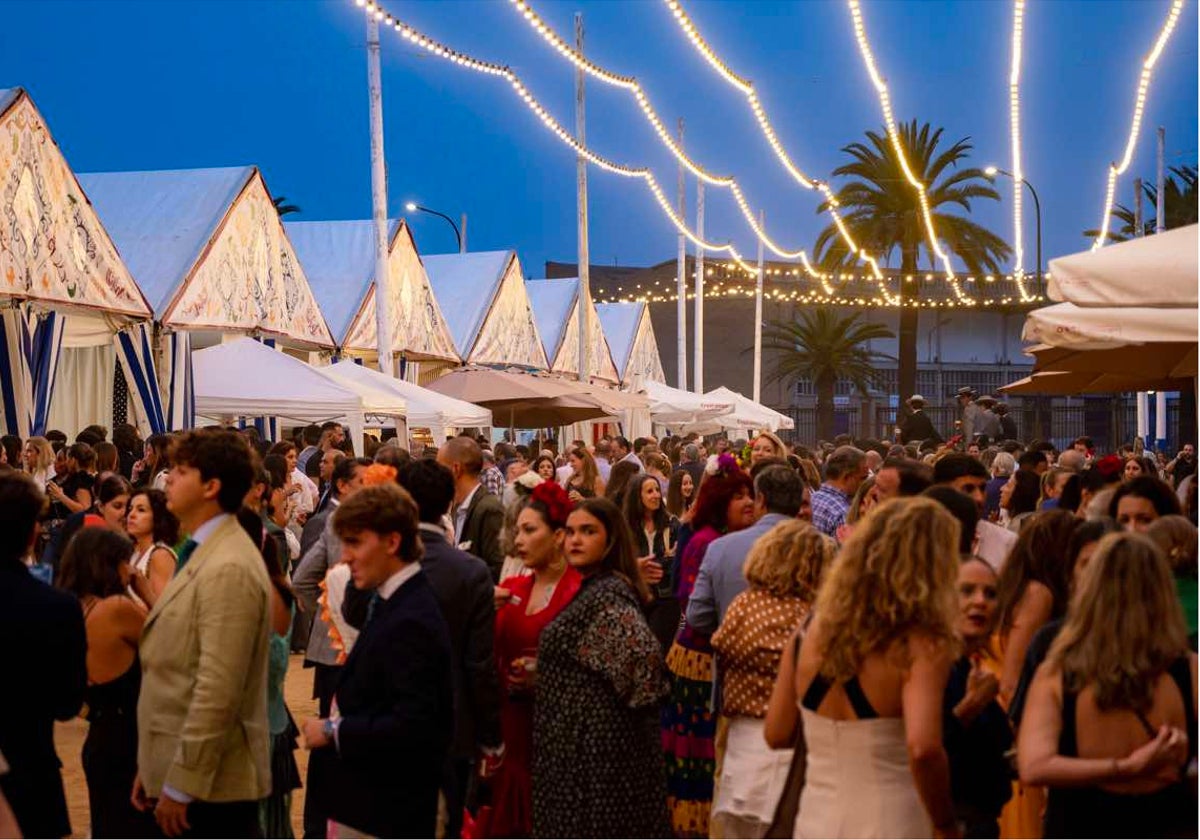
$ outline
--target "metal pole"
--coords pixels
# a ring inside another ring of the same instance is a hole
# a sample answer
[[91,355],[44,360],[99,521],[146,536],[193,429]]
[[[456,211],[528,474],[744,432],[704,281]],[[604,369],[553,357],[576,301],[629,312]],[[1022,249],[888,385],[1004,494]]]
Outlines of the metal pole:
[[[764,246],[763,239],[759,236],[755,299],[754,330],[753,394],[753,401],[759,404],[761,397],[762,333],[764,269]],[[765,211],[760,210],[759,219],[759,229],[765,229]]]
[[[1157,179],[1156,234],[1161,234],[1166,230],[1165,185],[1165,168],[1164,164],[1165,148],[1165,129],[1160,126],[1157,132]],[[1166,425],[1166,393],[1160,389],[1156,394],[1155,411],[1155,448],[1160,451],[1165,448],[1167,432]]]
[[466,213],[461,213],[461,224],[459,240],[459,249],[460,253],[466,253],[467,247],[467,217]]
[[1040,295],[1044,296],[1045,292],[1045,280],[1042,265],[1042,220],[1040,202],[1036,191],[1029,181],[1022,179],[1029,189],[1034,201],[1035,208],[1036,228],[1036,253],[1038,280],[1038,291]]
[[380,371],[389,376],[395,376],[392,347],[392,331],[390,321],[390,280],[388,271],[387,212],[387,189],[384,150],[379,30],[375,15],[367,14],[367,38],[372,199],[376,251],[375,270],[375,301],[378,363]]
[[[703,363],[704,347],[703,343],[704,339],[703,309],[704,305],[704,249],[702,245],[696,244],[694,323],[694,370],[693,383],[695,393],[700,394],[704,393]],[[704,238],[704,181],[697,181],[697,235],[700,240]]]
[[[678,236],[677,285],[677,387],[682,390],[687,390],[687,361],[686,292],[687,287],[686,276],[686,238],[682,232]],[[684,166],[681,162],[678,168],[678,187],[679,217],[681,221],[686,219],[686,187]],[[679,134],[679,147],[683,149],[684,121],[681,117],[678,122]]]
[[[577,195],[579,288],[577,298],[578,372],[579,381],[589,382],[589,353],[590,335],[588,315],[590,294],[587,183],[587,160],[581,155],[577,155]],[[581,146],[586,146],[585,86],[583,69],[578,69],[576,75],[576,135]],[[575,12],[576,47],[579,54],[583,53],[584,30],[582,13]]]
[[[1146,392],[1140,390],[1136,395],[1136,435],[1144,443],[1148,435],[1148,396]],[[1143,184],[1141,179],[1137,178],[1134,182],[1135,197],[1134,202],[1134,236],[1139,238],[1144,235],[1143,198]]]

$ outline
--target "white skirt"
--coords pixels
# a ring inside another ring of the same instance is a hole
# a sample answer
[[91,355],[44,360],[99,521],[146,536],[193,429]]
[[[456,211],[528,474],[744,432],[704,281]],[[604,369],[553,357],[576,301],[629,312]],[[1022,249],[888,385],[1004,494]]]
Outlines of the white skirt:
[[793,755],[793,749],[770,749],[764,738],[764,719],[737,716],[730,719],[727,744],[712,811],[713,815],[724,813],[741,817],[750,817],[767,824],[771,823],[777,805],[785,786]]

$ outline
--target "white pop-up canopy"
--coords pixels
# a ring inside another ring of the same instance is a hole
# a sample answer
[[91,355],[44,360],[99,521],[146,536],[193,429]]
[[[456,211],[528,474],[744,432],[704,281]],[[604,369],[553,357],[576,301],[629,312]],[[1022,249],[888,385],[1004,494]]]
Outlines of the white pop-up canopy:
[[356,447],[361,446],[364,421],[363,399],[352,390],[333,381],[305,363],[248,337],[244,337],[192,353],[196,411],[198,415],[216,420],[244,417],[276,417],[299,424],[321,423],[330,420],[347,423]]
[[732,402],[734,406],[733,412],[719,417],[714,422],[726,429],[763,429],[773,432],[783,429],[791,429],[795,426],[791,418],[755,402],[725,387],[720,387],[704,394],[705,399],[711,402]]
[[446,427],[463,428],[485,428],[493,425],[492,412],[486,408],[436,392],[406,381],[387,376],[381,372],[358,364],[350,360],[343,360],[337,364],[317,370],[335,382],[350,388],[363,386],[392,395],[406,405],[402,413],[410,427],[430,429],[434,440],[442,440]]
[[1047,292],[1051,299],[1088,307],[1188,307],[1194,311],[1198,303],[1197,280],[1200,269],[1198,253],[1198,225],[1189,226],[1052,260]]
[[732,400],[721,400],[670,387],[662,383],[653,381],[646,381],[641,384],[641,391],[645,393],[649,401],[649,413],[653,422],[669,426],[699,424],[716,424],[726,415],[733,414],[736,403]]

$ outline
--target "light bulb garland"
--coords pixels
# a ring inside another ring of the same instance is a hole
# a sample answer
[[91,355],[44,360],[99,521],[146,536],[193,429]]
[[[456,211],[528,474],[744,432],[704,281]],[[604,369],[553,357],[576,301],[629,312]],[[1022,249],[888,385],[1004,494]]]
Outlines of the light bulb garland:
[[1023,48],[1025,0],[1014,0],[1010,74],[1009,81],[1009,96],[1012,172],[1014,236],[1013,242],[1014,258],[1014,274],[1022,300],[1030,299],[1024,282],[1023,219],[1022,206],[1024,182],[1022,163],[1020,129],[1020,78]]
[[1126,146],[1120,163],[1113,163],[1109,165],[1102,221],[1092,251],[1104,246],[1109,234],[1108,229],[1115,197],[1116,179],[1127,170],[1131,162],[1138,138],[1144,113],[1146,99],[1154,68],[1174,29],[1184,5],[1184,0],[1173,0],[1166,20],[1161,28],[1152,50],[1143,62],[1138,84],[1132,120]]

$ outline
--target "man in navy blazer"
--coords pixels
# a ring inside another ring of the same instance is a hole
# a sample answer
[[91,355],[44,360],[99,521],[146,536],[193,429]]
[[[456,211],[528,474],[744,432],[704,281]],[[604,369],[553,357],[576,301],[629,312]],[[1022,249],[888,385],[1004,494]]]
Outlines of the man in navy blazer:
[[330,718],[306,720],[303,732],[309,749],[335,749],[337,758],[329,805],[337,836],[430,837],[435,833],[438,791],[451,740],[453,721],[450,631],[419,563],[422,553],[417,505],[406,491],[392,483],[362,489],[336,509],[333,522],[357,588],[377,590],[368,610],[368,619],[341,673]]

